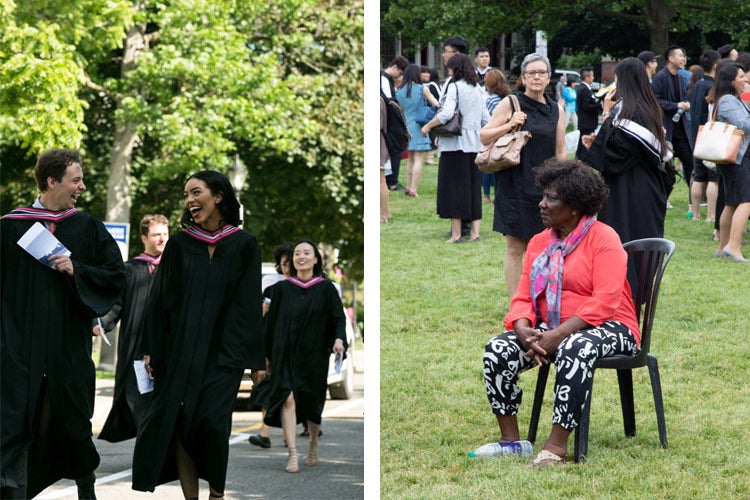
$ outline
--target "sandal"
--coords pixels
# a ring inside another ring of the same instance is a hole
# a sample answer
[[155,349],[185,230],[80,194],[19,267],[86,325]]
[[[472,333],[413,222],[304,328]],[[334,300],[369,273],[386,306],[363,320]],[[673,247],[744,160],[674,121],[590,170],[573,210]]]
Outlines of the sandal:
[[527,466],[534,467],[543,467],[551,465],[561,465],[565,463],[564,458],[557,455],[547,450],[542,449],[535,458],[527,463]]

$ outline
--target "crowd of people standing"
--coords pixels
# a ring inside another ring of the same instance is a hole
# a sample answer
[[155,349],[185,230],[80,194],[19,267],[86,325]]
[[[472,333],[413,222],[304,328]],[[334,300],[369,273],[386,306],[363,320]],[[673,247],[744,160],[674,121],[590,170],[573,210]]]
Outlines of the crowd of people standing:
[[[495,190],[493,230],[505,236],[504,276],[511,307],[504,321],[505,332],[489,341],[485,350],[484,371],[488,401],[499,425],[501,446],[505,441],[516,454],[530,454],[528,443],[519,443],[517,412],[521,397],[517,374],[536,365],[554,363],[557,369],[553,426],[549,438],[530,466],[546,466],[564,462],[569,434],[577,427],[589,385],[570,382],[569,369],[593,370],[597,359],[615,354],[634,355],[639,351],[639,325],[631,305],[633,269],[621,244],[638,239],[664,237],[669,198],[680,172],[689,192],[688,218],[701,221],[701,199],[706,196],[709,206],[705,217],[717,226],[715,256],[747,263],[740,250],[750,214],[750,53],[739,53],[730,47],[703,51],[697,64],[686,70],[687,58],[684,48],[670,45],[660,56],[648,50],[620,60],[614,70],[614,83],[598,95],[593,92],[594,71],[588,68],[581,70],[581,82],[552,81],[553,70],[547,57],[533,52],[522,59],[515,93],[521,108],[516,110],[503,72],[490,68],[483,48],[477,48],[474,71],[470,66],[467,41],[453,36],[443,43],[443,61],[449,73],[440,93],[440,106],[434,118],[420,129],[423,136],[451,119],[458,108],[464,120],[459,137],[438,137],[440,156],[437,183],[437,215],[451,220],[448,242],[478,241],[482,207],[480,192],[489,197],[475,162],[476,152],[519,127],[532,135],[521,151],[520,164],[493,174]],[[693,156],[699,127],[712,120],[729,123],[745,133],[735,164],[718,166]],[[574,158],[570,160],[564,137],[570,124],[580,132]]]

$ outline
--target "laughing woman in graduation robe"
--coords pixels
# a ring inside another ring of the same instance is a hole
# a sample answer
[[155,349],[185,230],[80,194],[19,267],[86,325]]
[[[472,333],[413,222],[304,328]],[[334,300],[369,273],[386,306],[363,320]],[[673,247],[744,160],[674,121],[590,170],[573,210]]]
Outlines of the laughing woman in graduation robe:
[[183,230],[170,239],[163,254],[147,313],[143,347],[144,361],[154,380],[154,392],[138,431],[133,460],[133,489],[152,492],[157,485],[179,478],[185,498],[199,498],[198,477],[208,480],[211,498],[222,498],[225,486],[232,412],[243,371],[246,367],[260,371],[265,369],[261,307],[261,262],[258,242],[255,237],[239,228],[239,203],[228,179],[217,171],[201,171],[188,178],[184,191]]
[[295,428],[297,424],[307,421],[309,434],[309,445],[306,463],[310,467],[318,464],[317,444],[322,413],[326,397],[328,368],[330,352],[343,355],[346,349],[345,317],[341,301],[335,287],[322,271],[322,257],[316,246],[311,241],[303,240],[293,245],[291,277],[270,287],[266,292],[271,301],[265,323],[266,351],[269,358],[274,383],[265,420],[266,425],[282,427],[284,438],[288,446],[288,459],[285,471],[292,473],[299,472]]

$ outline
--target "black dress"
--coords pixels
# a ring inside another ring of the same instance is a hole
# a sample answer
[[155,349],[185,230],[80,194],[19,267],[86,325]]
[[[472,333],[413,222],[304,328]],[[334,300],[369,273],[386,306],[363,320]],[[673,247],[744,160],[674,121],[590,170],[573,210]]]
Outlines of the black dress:
[[244,368],[265,369],[262,329],[261,263],[259,246],[254,236],[239,230],[216,242],[213,257],[209,256],[207,244],[184,230],[168,240],[150,297],[143,342],[143,353],[151,356],[155,386],[136,440],[133,461],[133,489],[152,492],[156,485],[177,479],[174,439],[181,439],[183,447],[196,464],[199,477],[206,480],[215,491],[224,492],[232,411]]
[[305,284],[293,277],[267,288],[266,293],[271,299],[270,309],[265,320],[266,351],[270,360],[273,386],[265,421],[268,426],[281,427],[281,410],[290,393],[294,394],[297,424],[308,420],[319,425],[326,397],[329,359],[335,340],[340,339],[346,344],[345,316],[338,293],[332,282],[326,279],[314,278]]
[[[16,242],[39,218],[20,219],[5,218],[0,222],[2,250],[0,264],[2,307],[0,337],[0,417],[1,457],[0,486],[20,488],[28,484],[26,494],[28,499],[62,478],[78,479],[92,473],[99,464],[99,457],[92,440],[91,419],[93,415],[95,392],[95,368],[91,357],[92,347],[91,320],[104,314],[113,306],[125,281],[125,269],[118,246],[100,221],[84,213],[72,211],[69,217],[55,222],[54,235],[70,250],[74,268],[73,277],[45,266],[25,252]],[[40,400],[47,411],[39,412]],[[9,216],[24,216],[13,211]],[[28,468],[25,457],[28,451]]]
[[520,165],[495,173],[495,186],[496,192],[493,230],[502,234],[525,239],[529,239],[544,229],[541,219],[538,205],[542,198],[542,194],[536,186],[532,169],[548,159],[555,156],[557,125],[559,117],[559,105],[546,96],[544,105],[520,92],[517,96],[522,111],[527,114],[527,119],[521,129],[531,131],[532,136],[522,151]]
[[117,359],[113,403],[99,438],[111,442],[118,442],[136,437],[138,423],[142,417],[149,394],[139,395],[133,364],[137,349],[140,344],[148,297],[158,266],[154,266],[148,262],[137,258],[126,261],[127,275],[126,283],[120,298],[112,310],[102,317],[102,327],[107,331],[112,330],[119,320],[120,324],[117,349]]

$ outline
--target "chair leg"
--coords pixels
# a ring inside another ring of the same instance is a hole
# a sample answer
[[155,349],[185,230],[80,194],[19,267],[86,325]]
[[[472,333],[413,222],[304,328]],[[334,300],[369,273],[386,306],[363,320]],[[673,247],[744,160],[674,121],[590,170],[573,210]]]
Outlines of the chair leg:
[[621,403],[623,418],[624,432],[627,437],[634,437],[636,434],[636,428],[634,402],[633,388],[632,369],[618,369],[617,372]]
[[583,405],[580,421],[574,432],[575,433],[574,444],[574,458],[576,463],[585,463],[588,451],[588,441],[590,421],[590,413],[593,390],[593,377],[594,373],[592,371],[592,383],[591,390]]
[[657,358],[649,353],[648,356],[648,365],[654,399],[657,422],[660,441],[663,448],[667,449],[667,436],[664,409]]
[[541,409],[550,368],[550,364],[540,365],[538,372],[538,376],[535,390],[527,440],[532,443],[535,443],[537,432]]

